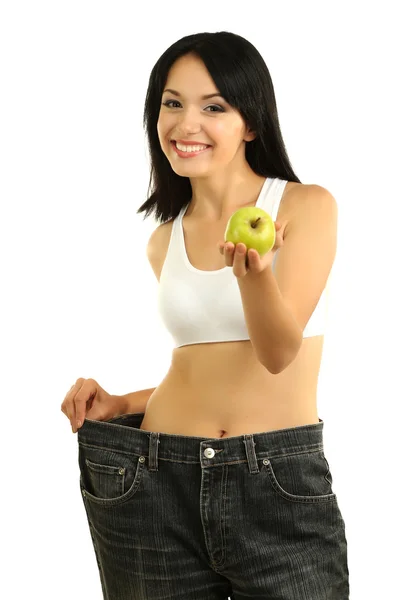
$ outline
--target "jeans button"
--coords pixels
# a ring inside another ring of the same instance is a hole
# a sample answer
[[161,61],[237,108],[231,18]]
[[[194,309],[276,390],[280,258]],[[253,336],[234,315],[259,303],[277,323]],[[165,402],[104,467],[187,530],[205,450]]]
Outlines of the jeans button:
[[215,456],[215,452],[214,449],[209,447],[204,450],[204,456],[208,458],[213,458]]

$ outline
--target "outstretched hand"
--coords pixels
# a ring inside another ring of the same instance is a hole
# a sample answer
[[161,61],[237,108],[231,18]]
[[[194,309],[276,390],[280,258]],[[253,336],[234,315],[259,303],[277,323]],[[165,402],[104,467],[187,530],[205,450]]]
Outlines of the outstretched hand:
[[276,235],[275,244],[271,250],[261,257],[256,249],[247,249],[246,245],[242,243],[234,244],[231,242],[218,242],[219,252],[225,256],[226,266],[233,266],[233,273],[238,279],[250,274],[258,275],[269,267],[271,267],[276,251],[283,246],[282,225],[276,221],[275,224]]

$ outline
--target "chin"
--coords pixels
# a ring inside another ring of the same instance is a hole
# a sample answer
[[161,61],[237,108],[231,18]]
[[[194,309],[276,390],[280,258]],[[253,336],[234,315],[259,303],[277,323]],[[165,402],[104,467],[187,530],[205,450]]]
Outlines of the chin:
[[204,175],[208,175],[210,174],[210,170],[206,168],[199,168],[201,167],[195,168],[191,167],[183,168],[178,168],[174,165],[170,163],[172,170],[178,175],[184,177],[198,177]]

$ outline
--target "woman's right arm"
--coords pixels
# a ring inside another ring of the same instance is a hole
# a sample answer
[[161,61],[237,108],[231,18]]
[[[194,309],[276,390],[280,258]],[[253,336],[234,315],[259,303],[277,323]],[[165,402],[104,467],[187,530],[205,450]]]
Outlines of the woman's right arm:
[[133,392],[123,395],[116,397],[119,399],[122,412],[120,414],[137,413],[145,413],[147,403],[150,397],[156,388],[149,388],[147,389],[141,390]]
[[74,433],[80,428],[86,418],[93,420],[107,420],[124,414],[133,413],[144,413],[146,408],[147,403],[151,395],[156,388],[151,388],[130,393],[123,395],[112,395],[107,392],[93,379],[78,378],[76,382],[69,390],[61,406],[62,411],[70,421],[72,429]]

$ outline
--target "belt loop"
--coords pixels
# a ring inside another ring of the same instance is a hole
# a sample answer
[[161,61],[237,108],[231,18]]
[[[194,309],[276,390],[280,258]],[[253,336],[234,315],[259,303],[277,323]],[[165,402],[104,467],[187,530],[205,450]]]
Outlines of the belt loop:
[[150,439],[149,444],[149,471],[158,471],[158,445],[160,442],[160,436],[159,432],[151,432],[149,436]]
[[250,473],[258,473],[259,471],[255,449],[255,445],[256,445],[254,441],[253,434],[244,434],[244,438],[243,442],[245,445],[246,454]]

